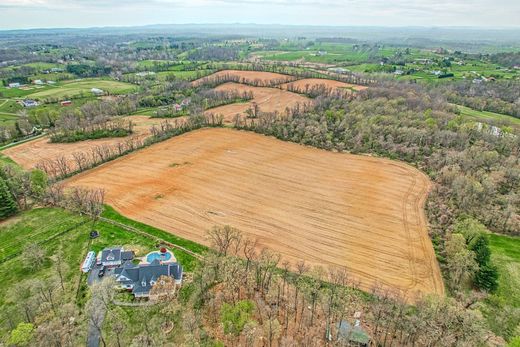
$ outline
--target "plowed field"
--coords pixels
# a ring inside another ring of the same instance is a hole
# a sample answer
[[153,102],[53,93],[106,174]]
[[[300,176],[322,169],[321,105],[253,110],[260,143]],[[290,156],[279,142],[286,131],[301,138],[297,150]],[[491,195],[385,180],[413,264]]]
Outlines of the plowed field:
[[292,262],[303,259],[312,264],[345,266],[365,290],[379,283],[385,288],[405,290],[410,299],[421,293],[443,293],[443,285],[431,242],[428,237],[423,206],[431,182],[423,173],[403,163],[377,158],[329,152],[282,141],[256,134],[228,129],[202,129],[162,142],[71,178],[66,184],[106,188],[108,202],[124,215],[198,242],[207,243],[204,232],[215,225],[230,225],[239,229],[250,237],[259,239],[260,247],[266,246],[282,254],[284,258]]
[[[8,156],[16,162],[26,169],[34,168],[39,161],[48,159],[53,160],[63,155],[72,162],[72,153],[77,152],[87,152],[95,146],[110,145],[115,145],[118,143],[126,141],[127,138],[108,138],[96,140],[90,140],[71,143],[50,143],[48,137],[44,137],[15,146],[2,151],[2,153]],[[135,124],[131,138],[143,139],[150,135],[150,129],[153,124],[158,124],[165,119],[155,119],[144,116],[132,116],[128,118]]]
[[314,87],[323,85],[327,88],[342,89],[350,89],[356,91],[367,89],[367,87],[338,81],[334,80],[314,78],[307,79],[303,79],[281,85],[282,89],[286,89],[291,86],[293,90],[305,93],[307,89],[310,89]]
[[258,83],[262,84],[269,83],[276,83],[281,84],[295,79],[291,76],[276,73],[259,71],[227,70],[223,70],[194,81],[192,83],[196,86],[206,81],[210,81],[230,76],[239,78],[239,83],[251,84],[252,83]]
[[207,110],[206,113],[210,113],[222,115],[227,123],[232,122],[235,116],[239,115],[243,116],[248,108],[249,109],[254,102],[258,105],[261,112],[275,112],[284,113],[286,109],[294,107],[298,104],[306,104],[311,102],[312,100],[302,95],[275,88],[255,87],[237,83],[225,83],[215,88],[215,90],[225,91],[232,90],[236,90],[240,92],[247,91],[253,91],[253,100],[243,103],[238,103],[221,106]]

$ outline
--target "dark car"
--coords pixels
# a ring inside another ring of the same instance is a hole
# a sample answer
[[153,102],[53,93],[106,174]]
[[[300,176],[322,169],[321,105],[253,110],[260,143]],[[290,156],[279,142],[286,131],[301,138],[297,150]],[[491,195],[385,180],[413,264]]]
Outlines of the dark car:
[[98,276],[99,277],[103,277],[105,272],[105,266],[103,266],[99,269]]

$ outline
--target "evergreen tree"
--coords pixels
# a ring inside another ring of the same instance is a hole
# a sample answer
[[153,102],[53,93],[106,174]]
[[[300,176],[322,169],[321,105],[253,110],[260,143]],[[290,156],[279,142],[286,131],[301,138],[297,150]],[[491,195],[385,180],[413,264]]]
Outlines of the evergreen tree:
[[486,264],[481,266],[479,270],[476,274],[474,279],[474,283],[478,288],[483,289],[489,292],[493,292],[497,289],[498,285],[498,275],[499,277],[498,271],[496,267],[490,264]]
[[12,196],[4,179],[0,178],[0,219],[4,219],[16,213],[17,209],[17,205]]
[[469,248],[475,253],[475,259],[480,266],[484,266],[488,264],[490,259],[490,252],[488,239],[485,235],[481,234],[482,235],[478,235]]

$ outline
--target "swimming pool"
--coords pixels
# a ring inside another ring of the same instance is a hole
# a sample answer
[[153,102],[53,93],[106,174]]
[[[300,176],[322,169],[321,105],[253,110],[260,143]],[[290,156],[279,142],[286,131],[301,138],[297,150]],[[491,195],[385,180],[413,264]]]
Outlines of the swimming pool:
[[157,251],[155,252],[150,253],[146,256],[146,260],[148,263],[152,263],[152,262],[157,259],[160,261],[167,261],[171,259],[172,255],[170,252],[162,253]]

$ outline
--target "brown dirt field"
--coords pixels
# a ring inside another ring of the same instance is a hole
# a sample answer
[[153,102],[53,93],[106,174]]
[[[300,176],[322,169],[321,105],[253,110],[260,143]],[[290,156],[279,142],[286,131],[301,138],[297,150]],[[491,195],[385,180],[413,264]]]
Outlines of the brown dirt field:
[[[107,138],[103,139],[82,141],[73,143],[50,143],[48,137],[43,137],[38,139],[31,141],[3,150],[2,153],[8,156],[25,169],[30,169],[35,167],[39,161],[49,159],[55,159],[63,155],[68,158],[72,158],[72,153],[77,152],[85,152],[98,145],[114,145],[125,140],[127,138]],[[130,119],[135,123],[134,132],[131,137],[142,139],[150,135],[150,127],[154,124],[159,124],[164,119],[154,119],[147,116],[131,116],[124,119]]]
[[290,108],[294,107],[298,104],[308,104],[312,100],[302,95],[301,95],[276,88],[256,87],[235,83],[225,83],[215,88],[215,90],[221,91],[234,90],[241,92],[248,91],[252,91],[254,98],[248,102],[232,104],[221,106],[207,110],[206,113],[210,113],[222,115],[226,123],[231,123],[237,114],[244,115],[246,110],[251,106],[253,102],[257,104],[262,112],[275,112],[284,113],[287,107]]
[[385,288],[404,290],[410,300],[427,293],[443,294],[444,288],[440,272],[428,234],[423,205],[431,183],[425,174],[403,163],[371,157],[329,152],[299,145],[252,133],[220,128],[198,130],[157,144],[76,176],[67,181],[68,185],[106,188],[108,203],[126,216],[206,245],[205,231],[216,225],[230,225],[239,229],[248,237],[257,238],[261,247],[267,246],[292,262],[303,259],[312,264],[345,266],[363,290],[379,284]]
[[257,71],[228,70],[223,70],[196,80],[191,83],[196,86],[200,84],[201,82],[228,75],[237,76],[241,79],[239,83],[250,83],[253,81],[257,80],[262,83],[271,82],[275,82],[279,81],[283,83],[294,79],[295,78],[287,75],[269,72]]
[[290,86],[304,92],[307,87],[311,88],[315,86],[324,85],[328,88],[336,88],[351,89],[357,91],[363,90],[368,88],[365,86],[357,85],[338,81],[334,80],[314,78],[310,78],[306,79],[303,79],[292,82],[286,83],[280,86],[284,89],[286,89]]

